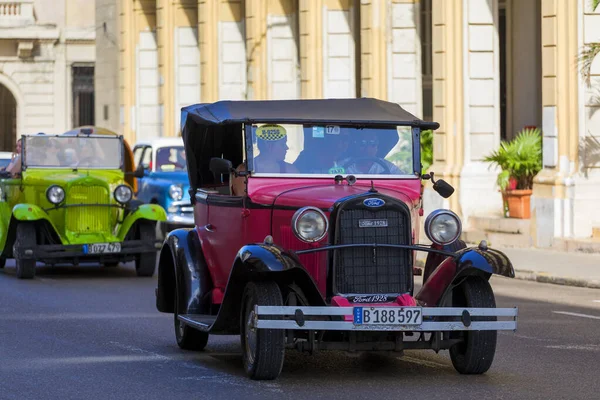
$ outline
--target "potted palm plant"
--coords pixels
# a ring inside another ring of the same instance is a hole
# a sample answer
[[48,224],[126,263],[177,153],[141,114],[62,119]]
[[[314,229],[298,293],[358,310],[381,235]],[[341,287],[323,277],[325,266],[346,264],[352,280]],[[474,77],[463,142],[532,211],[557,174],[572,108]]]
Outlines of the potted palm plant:
[[542,168],[542,139],[540,130],[536,128],[526,128],[519,132],[512,141],[501,143],[500,148],[484,158],[484,160],[500,167],[501,171],[498,175],[497,182],[503,195],[504,204],[508,209],[508,216],[512,218],[530,219],[530,198],[533,186],[533,179]]

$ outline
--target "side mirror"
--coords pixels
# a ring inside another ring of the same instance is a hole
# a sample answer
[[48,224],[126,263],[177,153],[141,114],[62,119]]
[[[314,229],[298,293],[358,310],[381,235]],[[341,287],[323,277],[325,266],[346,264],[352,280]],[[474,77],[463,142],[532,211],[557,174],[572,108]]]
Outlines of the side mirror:
[[443,180],[439,178],[433,185],[433,189],[441,195],[442,197],[447,198],[451,196],[454,193],[455,189],[449,184]]
[[210,171],[217,175],[225,175],[230,173],[233,169],[231,161],[221,158],[211,158],[209,166]]
[[145,170],[143,166],[143,164],[139,164],[138,168],[134,171],[134,177],[139,178],[143,178],[145,175]]
[[444,198],[448,198],[453,194],[455,190],[452,186],[442,179],[434,180],[434,173],[430,172],[429,174],[425,174],[420,177],[424,180],[430,180],[433,184],[433,189]]

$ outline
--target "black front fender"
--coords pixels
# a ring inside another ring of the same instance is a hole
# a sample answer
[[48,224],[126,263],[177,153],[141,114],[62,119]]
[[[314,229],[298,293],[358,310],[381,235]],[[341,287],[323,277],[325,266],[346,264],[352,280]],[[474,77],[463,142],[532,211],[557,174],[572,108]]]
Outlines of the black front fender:
[[165,239],[159,256],[158,277],[158,285],[156,293],[156,306],[159,311],[172,313],[175,309],[175,293],[177,293],[180,314],[208,314],[210,305],[210,295],[212,287],[212,282],[203,256],[200,242],[197,233],[194,228],[181,228],[170,232]]
[[462,283],[465,278],[472,276],[478,276],[484,279],[488,280],[492,274],[515,278],[514,269],[511,262],[505,254],[495,249],[466,248],[458,251],[454,257],[447,257],[436,267],[428,278],[424,283],[420,291],[415,297],[421,304],[429,306],[441,305],[445,300],[449,299],[451,293],[454,288]]
[[229,278],[220,310],[211,331],[226,334],[238,334],[240,326],[240,314],[243,291],[247,283],[253,281],[275,281],[283,288],[293,284],[301,290],[309,305],[324,306],[325,302],[319,291],[315,282],[300,262],[297,257],[274,245],[257,244],[243,246],[237,253]]

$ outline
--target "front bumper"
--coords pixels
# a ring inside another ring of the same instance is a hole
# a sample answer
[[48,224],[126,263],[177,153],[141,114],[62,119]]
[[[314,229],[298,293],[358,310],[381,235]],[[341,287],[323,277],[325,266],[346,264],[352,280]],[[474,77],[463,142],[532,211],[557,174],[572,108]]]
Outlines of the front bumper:
[[[420,307],[424,320],[418,325],[369,325],[357,324],[353,323],[354,307],[304,307],[282,306],[255,306],[254,313],[253,327],[259,329],[268,329],[336,331],[404,331],[410,332],[419,331],[427,332],[446,331],[517,330],[518,308],[472,308]],[[473,317],[500,317],[508,319],[499,321],[472,321]],[[283,319],[260,319],[264,317],[275,317]],[[440,322],[440,317],[446,320]],[[332,318],[337,320],[322,320]]]
[[60,244],[56,245],[40,245],[30,248],[23,248],[19,250],[19,256],[24,259],[33,259],[42,261],[47,260],[57,260],[80,259],[84,262],[87,260],[95,260],[99,259],[106,260],[119,260],[119,261],[132,259],[137,255],[143,253],[154,253],[160,250],[162,243],[161,241],[128,240],[121,242],[121,251],[114,253],[106,253],[90,254],[84,253],[84,244],[72,245],[64,245]]

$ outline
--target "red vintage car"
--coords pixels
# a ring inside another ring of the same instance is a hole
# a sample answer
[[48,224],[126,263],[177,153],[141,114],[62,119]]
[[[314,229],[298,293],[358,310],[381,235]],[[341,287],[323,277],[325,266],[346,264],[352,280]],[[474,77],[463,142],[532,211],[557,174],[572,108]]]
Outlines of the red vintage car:
[[[495,355],[497,330],[516,330],[517,308],[495,308],[495,297],[488,281],[492,273],[514,278],[514,269],[506,256],[483,243],[470,249],[460,239],[461,221],[451,210],[436,210],[426,218],[424,229],[432,245],[419,244],[422,180],[431,180],[437,193],[447,198],[455,190],[446,182],[434,179],[433,174],[421,174],[420,130],[439,128],[439,123],[421,121],[394,103],[365,98],[347,99],[268,101],[225,101],[182,108],[182,134],[185,145],[196,228],[173,230],[166,239],[160,254],[158,272],[157,307],[160,312],[173,313],[176,341],[182,349],[203,350],[210,335],[240,334],[245,371],[252,379],[274,379],[281,373],[285,349],[313,352],[320,350],[389,351],[399,355],[410,349],[448,350],[457,372],[478,375],[489,370]],[[415,251],[428,251],[422,287],[414,293]]]

